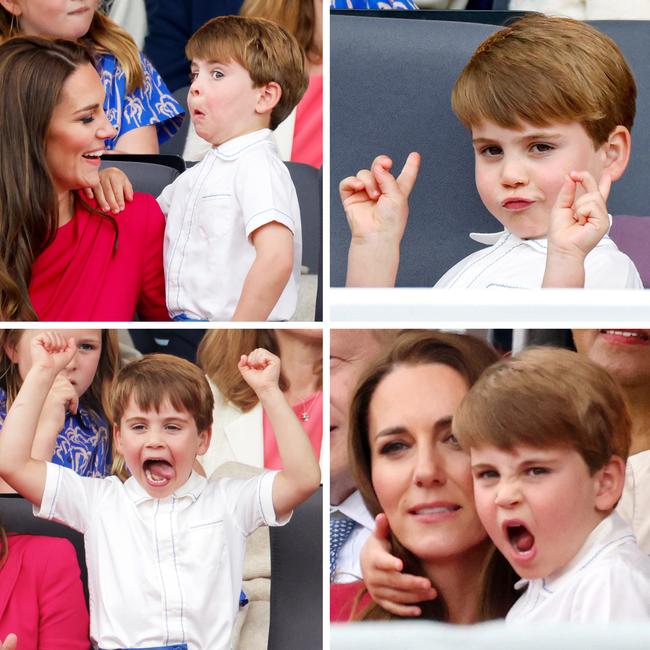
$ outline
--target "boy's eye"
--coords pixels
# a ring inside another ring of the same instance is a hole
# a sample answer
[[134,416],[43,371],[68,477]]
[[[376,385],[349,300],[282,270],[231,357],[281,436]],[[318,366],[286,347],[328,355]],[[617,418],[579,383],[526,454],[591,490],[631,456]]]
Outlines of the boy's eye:
[[189,77],[190,82],[192,82],[198,77],[198,73],[193,71],[194,72],[190,72]]
[[545,153],[554,149],[553,145],[546,143],[536,143],[531,146],[531,150],[534,153]]
[[175,424],[167,424],[165,428],[168,430],[173,431],[177,431],[181,430],[181,427],[179,425]]
[[145,425],[141,423],[139,423],[131,425],[131,430],[136,431],[142,431],[145,429]]
[[535,466],[537,467],[532,467],[527,469],[527,474],[531,476],[540,476],[549,473],[549,469],[542,467]]
[[481,154],[487,157],[492,157],[501,155],[503,153],[502,148],[496,145],[490,145],[483,147],[480,151]]
[[217,79],[224,77],[224,75],[222,71],[218,70],[212,70],[211,73],[212,78]]
[[489,480],[498,478],[500,476],[496,470],[482,470],[474,474],[476,479],[483,480]]

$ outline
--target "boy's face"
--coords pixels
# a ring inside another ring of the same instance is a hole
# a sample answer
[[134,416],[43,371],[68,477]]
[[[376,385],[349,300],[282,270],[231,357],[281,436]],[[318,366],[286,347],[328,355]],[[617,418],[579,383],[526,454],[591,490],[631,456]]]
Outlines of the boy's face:
[[[510,232],[523,239],[543,237],[547,234],[550,215],[566,176],[572,171],[589,171],[598,182],[602,173],[605,159],[601,146],[597,151],[584,128],[578,122],[558,123],[543,127],[523,123],[520,129],[505,128],[490,121],[486,121],[472,128],[472,137],[475,154],[475,174],[477,189],[485,206]],[[582,189],[578,186],[578,197]]]
[[269,125],[267,120],[265,124],[260,124],[260,120],[263,116],[257,111],[262,88],[255,88],[247,70],[234,60],[225,63],[194,59],[191,65],[191,84],[188,96],[188,104],[193,124],[198,135],[212,144],[218,146],[231,139]]
[[159,411],[145,411],[131,400],[114,432],[116,448],[124,457],[126,464],[132,475],[151,497],[163,498],[172,494],[188,480],[197,455],[205,453],[209,445],[211,433],[210,429],[198,432],[194,417],[186,411],[177,411],[166,397],[162,403]]
[[536,448],[520,444],[509,451],[490,446],[470,449],[475,500],[478,514],[489,535],[497,547],[521,577],[529,579],[547,577],[564,568],[577,553],[594,527],[603,519],[603,513],[597,510],[598,472],[592,477],[584,460],[576,450],[565,447]]

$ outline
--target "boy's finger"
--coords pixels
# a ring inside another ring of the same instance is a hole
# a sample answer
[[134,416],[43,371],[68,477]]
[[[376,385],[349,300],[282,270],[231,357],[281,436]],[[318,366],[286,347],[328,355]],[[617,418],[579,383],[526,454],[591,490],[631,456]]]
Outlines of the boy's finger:
[[611,189],[612,181],[611,175],[606,170],[601,176],[600,180],[598,184],[598,190],[603,198],[606,203]]
[[421,616],[421,609],[416,606],[401,605],[387,600],[376,600],[377,604],[390,613],[396,616],[404,618],[411,618]]
[[555,207],[562,208],[572,208],[575,199],[576,189],[576,181],[571,176],[567,176],[559,192],[555,203]]
[[364,190],[364,186],[363,182],[359,180],[356,176],[351,176],[342,180],[339,185],[339,191],[340,197],[343,202],[348,198],[358,192]]
[[373,161],[371,165],[371,169],[376,165],[381,165],[386,171],[390,171],[392,167],[393,163],[391,159],[385,154],[379,154]]
[[388,540],[390,537],[390,527],[387,516],[383,513],[379,513],[375,518],[374,536],[381,540]]
[[114,202],[114,205],[111,206],[114,211],[122,211],[124,208],[124,192],[125,186],[120,183],[116,183],[115,179],[108,177],[108,181]]
[[[365,190],[369,197],[376,200],[381,194],[379,186],[373,173],[369,170],[359,170],[357,177],[363,184]],[[378,168],[383,169],[380,165]]]
[[132,201],[134,196],[134,192],[133,187],[130,181],[126,177],[123,189],[124,196],[127,201]]
[[104,193],[103,188],[100,184],[94,187],[94,193],[96,201],[99,206],[101,210],[106,211],[110,210],[110,207],[107,202]]
[[401,192],[396,180],[390,172],[385,169],[382,165],[378,164],[373,166],[372,171],[380,192],[390,197],[394,197]]
[[587,171],[579,171],[577,172],[572,172],[571,176],[573,180],[581,184],[586,193],[598,192],[598,185],[595,180],[595,179],[591,173]]
[[421,160],[420,154],[416,152],[411,152],[407,158],[403,168],[397,179],[397,184],[407,198],[410,194],[416,181],[420,166]]
[[86,188],[84,188],[83,191],[85,195],[88,199],[92,199],[94,197],[94,193],[92,188],[88,187]]

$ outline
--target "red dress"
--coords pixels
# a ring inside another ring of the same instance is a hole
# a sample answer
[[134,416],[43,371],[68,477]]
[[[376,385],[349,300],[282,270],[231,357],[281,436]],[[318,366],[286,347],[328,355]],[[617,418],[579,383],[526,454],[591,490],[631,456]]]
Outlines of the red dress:
[[305,163],[318,168],[322,166],[323,149],[322,126],[323,104],[323,75],[311,75],[309,79],[309,85],[305,94],[297,106],[292,145],[291,161]]
[[7,535],[9,550],[6,563],[0,570],[0,643],[11,631],[18,636],[18,650],[89,650],[89,622],[76,555],[71,543],[67,539],[25,535]]
[[59,228],[53,242],[35,259],[29,291],[33,307],[39,319],[43,321],[132,321],[137,311],[140,320],[169,321],[165,300],[162,249],[165,223],[164,216],[154,198],[150,195],[135,193],[133,201],[126,204],[125,210],[114,216],[118,226],[117,248],[114,253],[114,230],[109,221],[78,206],[71,221]]

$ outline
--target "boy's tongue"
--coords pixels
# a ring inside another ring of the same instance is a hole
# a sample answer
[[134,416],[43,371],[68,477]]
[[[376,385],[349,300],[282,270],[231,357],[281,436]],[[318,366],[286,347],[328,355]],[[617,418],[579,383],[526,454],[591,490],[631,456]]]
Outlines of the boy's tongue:
[[516,549],[521,552],[525,552],[531,549],[534,543],[534,537],[529,531],[522,527],[521,531],[514,540],[514,544]]
[[145,462],[145,469],[148,474],[150,474],[154,481],[168,481],[174,478],[175,474],[175,471],[171,464],[165,461],[159,460],[154,460]]

